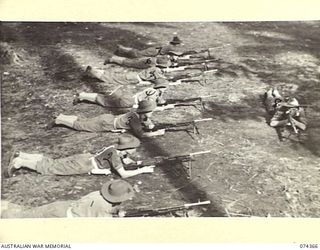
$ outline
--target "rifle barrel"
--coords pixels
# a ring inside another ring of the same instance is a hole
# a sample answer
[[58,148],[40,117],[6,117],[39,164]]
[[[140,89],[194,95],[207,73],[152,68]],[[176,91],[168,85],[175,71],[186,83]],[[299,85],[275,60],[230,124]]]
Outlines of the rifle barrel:
[[113,129],[115,130],[111,130],[108,132],[117,133],[123,133],[127,130],[123,129]]
[[178,107],[179,106],[195,106],[198,104],[196,103],[188,102],[190,103],[186,102],[182,102],[180,103],[173,103],[173,105]]
[[205,118],[203,119],[198,119],[193,121],[195,122],[199,122],[206,121],[210,121],[214,119],[212,118]]
[[211,204],[211,201],[209,200],[206,201],[194,203],[184,204],[185,207],[189,207],[202,205]]
[[167,129],[165,130],[169,131],[169,129],[181,127],[185,127],[193,125],[195,126],[195,122],[196,123],[204,121],[210,121],[214,118],[206,118],[202,119],[199,119],[191,121],[177,123],[167,124],[156,124],[156,129]]
[[205,96],[194,97],[178,99],[179,98],[173,99],[167,99],[167,102],[170,104],[174,104],[176,102],[190,102],[201,101],[203,99],[211,97],[214,97],[214,95],[203,95]]
[[153,209],[147,209],[145,210],[141,209],[128,210],[125,216],[126,217],[136,217],[147,216],[158,215],[173,212],[177,211],[191,208],[191,207],[204,205],[211,204],[211,201],[207,200],[202,202],[192,203],[176,206],[170,207],[161,208]]
[[202,154],[206,154],[211,152],[211,150],[206,150],[208,151],[203,151],[192,153],[190,153],[190,156],[198,155]]

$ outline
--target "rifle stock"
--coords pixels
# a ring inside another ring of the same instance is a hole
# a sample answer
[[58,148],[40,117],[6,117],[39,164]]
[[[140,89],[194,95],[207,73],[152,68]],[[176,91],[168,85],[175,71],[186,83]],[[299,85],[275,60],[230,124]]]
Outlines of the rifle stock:
[[193,207],[206,205],[211,204],[211,201],[208,200],[206,201],[194,203],[185,204],[178,206],[169,207],[153,209],[137,209],[127,210],[125,213],[124,217],[144,217],[153,216],[171,213],[174,212],[183,210],[187,210]]
[[291,115],[289,113],[288,118],[290,123],[296,135],[297,134],[299,133],[297,128],[296,127],[296,126]]

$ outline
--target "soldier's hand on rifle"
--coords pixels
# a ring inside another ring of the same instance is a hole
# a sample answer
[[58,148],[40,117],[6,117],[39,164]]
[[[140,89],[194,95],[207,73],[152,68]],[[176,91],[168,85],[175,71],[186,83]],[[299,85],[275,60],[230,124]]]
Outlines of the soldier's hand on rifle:
[[173,104],[169,104],[165,106],[164,105],[164,109],[172,109],[176,106]]
[[156,135],[164,135],[165,133],[165,129],[160,129],[156,131],[155,130]]
[[163,111],[167,109],[173,109],[175,107],[174,104],[167,104],[169,105],[161,106],[156,107],[156,110],[159,111]]
[[175,86],[173,85],[178,85],[182,84],[182,81],[180,80],[178,80],[174,82],[170,82],[169,85]]
[[165,107],[163,106],[157,106],[155,109],[155,111],[164,111],[165,109]]
[[118,217],[125,217],[126,213],[127,212],[123,210],[119,210],[118,215]]
[[122,159],[123,163],[127,165],[133,163],[135,163],[135,161],[130,158],[127,157]]
[[151,130],[156,126],[154,124],[150,124],[146,127]]
[[153,173],[154,171],[154,169],[155,165],[149,165],[151,166],[146,166],[142,168],[141,169],[143,173]]
[[162,129],[158,130],[149,132],[145,132],[144,135],[146,137],[160,136],[165,134],[165,129]]
[[292,117],[299,115],[298,114],[298,109],[296,108],[290,108],[286,113]]

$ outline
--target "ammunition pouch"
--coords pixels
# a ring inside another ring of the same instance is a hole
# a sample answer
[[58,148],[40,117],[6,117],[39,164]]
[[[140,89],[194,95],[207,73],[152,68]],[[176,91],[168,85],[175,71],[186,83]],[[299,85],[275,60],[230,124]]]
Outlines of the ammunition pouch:
[[115,153],[116,155],[116,151],[114,147],[115,146],[108,146],[110,147],[105,147],[95,154],[94,158],[97,164],[99,169],[111,169],[112,165],[112,157]]

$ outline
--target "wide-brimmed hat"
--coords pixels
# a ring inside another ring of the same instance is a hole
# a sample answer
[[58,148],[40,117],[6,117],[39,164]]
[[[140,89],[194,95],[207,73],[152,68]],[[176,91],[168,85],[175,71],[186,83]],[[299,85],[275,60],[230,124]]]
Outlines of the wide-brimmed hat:
[[146,113],[154,111],[154,110],[156,107],[157,106],[155,101],[153,100],[147,99],[149,100],[143,100],[138,103],[137,113]]
[[174,36],[172,42],[171,40],[170,44],[181,44],[182,42],[179,38],[178,36]]
[[120,150],[128,149],[132,148],[136,148],[140,146],[140,140],[137,138],[131,135],[122,135],[118,138],[118,142],[117,149]]
[[153,89],[154,87],[154,89],[163,88],[167,88],[169,85],[169,83],[167,79],[163,78],[158,78],[150,81],[153,83],[154,83]]
[[296,98],[292,98],[288,97],[286,98],[285,99],[285,103],[284,101],[283,106],[288,107],[298,107],[299,105],[299,103]]
[[134,195],[133,187],[127,182],[123,180],[114,180],[107,182],[102,186],[101,191],[101,195],[108,201],[112,203],[117,203],[125,201],[133,197]]

